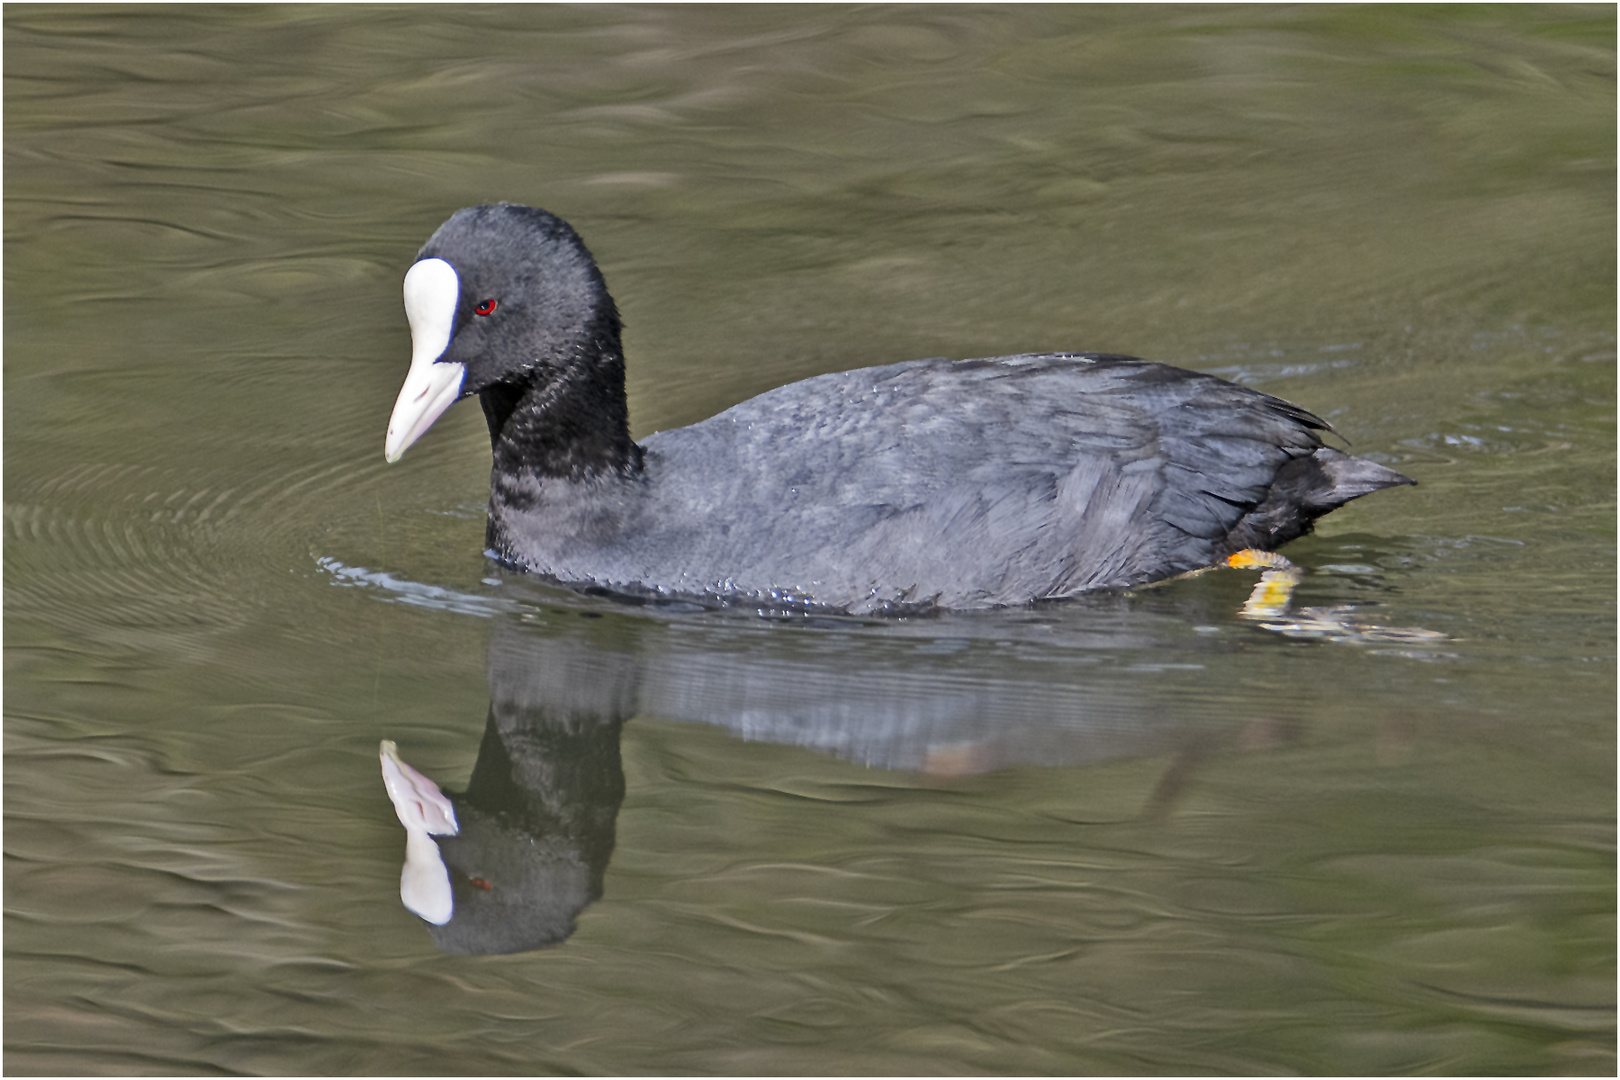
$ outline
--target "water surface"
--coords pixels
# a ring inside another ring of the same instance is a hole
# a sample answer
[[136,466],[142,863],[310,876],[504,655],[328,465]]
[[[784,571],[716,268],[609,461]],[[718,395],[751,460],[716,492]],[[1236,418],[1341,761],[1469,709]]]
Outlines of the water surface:
[[[60,8],[8,5],[5,14],[5,1068],[12,1072],[631,1072],[1611,1072],[1615,1069],[1615,25],[1613,8]],[[455,409],[395,467],[382,463],[383,430],[409,354],[398,283],[419,244],[455,208],[495,198],[546,206],[582,231],[624,313],[636,433],[689,423],[782,382],[865,364],[1061,348],[1125,352],[1223,374],[1320,411],[1362,452],[1421,482],[1347,506],[1288,552],[1308,572],[1289,617],[1263,624],[1238,614],[1254,576],[1229,572],[1052,607],[882,622],[644,608],[515,579],[481,557],[488,446],[478,409]],[[398,899],[404,836],[381,788],[378,741],[457,793],[515,730],[559,867],[558,944],[499,956],[448,950]]]

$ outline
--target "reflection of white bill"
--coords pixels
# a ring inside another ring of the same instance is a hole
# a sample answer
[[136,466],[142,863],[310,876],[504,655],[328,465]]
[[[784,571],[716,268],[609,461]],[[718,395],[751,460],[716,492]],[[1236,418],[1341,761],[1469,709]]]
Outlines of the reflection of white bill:
[[453,900],[448,871],[432,835],[457,835],[458,827],[453,806],[435,783],[402,760],[393,741],[384,739],[380,746],[380,760],[386,791],[407,834],[406,860],[401,875],[401,898],[405,907],[431,923],[441,926],[450,920],[453,910]]

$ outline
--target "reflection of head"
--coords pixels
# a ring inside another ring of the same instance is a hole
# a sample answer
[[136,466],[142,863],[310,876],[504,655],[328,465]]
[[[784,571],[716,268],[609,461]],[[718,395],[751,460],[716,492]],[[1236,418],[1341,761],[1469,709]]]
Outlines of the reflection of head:
[[576,732],[547,722],[542,713],[507,713],[505,725],[494,706],[467,793],[455,797],[460,833],[436,838],[449,872],[455,904],[450,921],[430,929],[436,945],[453,953],[509,953],[542,947],[562,940],[573,932],[575,914],[602,895],[602,879],[615,842],[615,819],[624,794],[618,719],[589,722]]
[[405,905],[429,921],[435,944],[451,953],[508,953],[540,948],[570,936],[577,913],[602,895],[603,876],[615,843],[615,821],[625,790],[618,740],[623,721],[633,713],[637,689],[634,669],[624,656],[578,643],[510,633],[498,636],[491,653],[491,703],[483,740],[467,791],[448,798],[455,808],[447,828],[412,829],[423,805],[440,796],[436,785],[402,763],[389,770],[389,743],[384,746],[384,770],[390,793],[410,834],[407,850],[415,854],[401,879]]

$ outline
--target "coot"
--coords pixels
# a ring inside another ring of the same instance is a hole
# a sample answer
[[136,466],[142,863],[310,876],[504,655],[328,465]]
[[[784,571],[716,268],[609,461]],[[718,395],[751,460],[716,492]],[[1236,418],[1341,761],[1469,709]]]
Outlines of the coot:
[[570,225],[543,210],[505,203],[460,209],[431,236],[405,277],[404,298],[413,341],[411,366],[388,427],[385,457],[394,462],[455,400],[477,394],[492,433],[493,461],[486,544],[494,558],[566,583],[631,594],[679,596],[858,613],[1013,605],[1151,581],[1213,565],[1242,548],[1272,549],[1308,531],[1313,520],[1358,495],[1413,481],[1384,466],[1322,444],[1326,421],[1286,401],[1207,375],[1113,354],[1042,353],[956,361],[922,360],[818,376],[770,391],[697,424],[634,441],[630,434],[618,313],[595,261]]

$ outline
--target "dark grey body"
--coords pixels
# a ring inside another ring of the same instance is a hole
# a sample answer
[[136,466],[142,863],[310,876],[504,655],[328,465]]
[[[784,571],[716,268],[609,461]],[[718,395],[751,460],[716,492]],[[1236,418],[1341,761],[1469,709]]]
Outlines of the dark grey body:
[[578,481],[494,471],[488,541],[498,558],[563,581],[623,591],[717,597],[863,613],[927,607],[978,608],[1069,596],[1091,589],[1139,584],[1211,565],[1242,547],[1272,548],[1308,530],[1311,519],[1358,495],[1409,480],[1384,467],[1324,446],[1316,434],[1326,423],[1289,403],[1210,376],[1127,358],[1042,354],[954,362],[928,360],[826,375],[770,391],[696,425],[651,436],[642,443],[642,467]]

